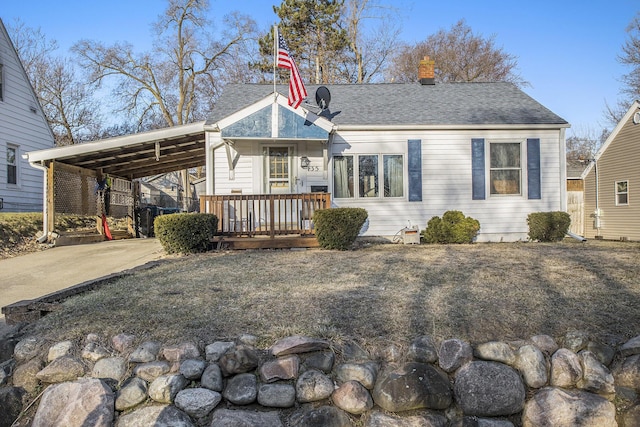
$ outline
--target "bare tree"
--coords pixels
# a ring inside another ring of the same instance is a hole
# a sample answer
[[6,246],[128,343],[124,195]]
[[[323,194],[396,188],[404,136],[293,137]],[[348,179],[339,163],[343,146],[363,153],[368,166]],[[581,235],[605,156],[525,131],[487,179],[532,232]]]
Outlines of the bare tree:
[[573,135],[566,139],[566,156],[567,160],[571,160],[586,161],[593,158],[598,150],[606,140],[609,135],[609,131],[605,129],[598,131],[592,128],[586,127],[587,128],[573,130]]
[[152,52],[135,53],[132,44],[125,43],[108,46],[96,41],[83,40],[74,45],[72,49],[82,63],[89,71],[93,82],[99,84],[108,78],[115,82],[114,96],[122,103],[121,110],[136,118],[140,126],[157,126],[160,119],[167,126],[180,125],[205,118],[223,85],[226,61],[234,57],[255,34],[255,22],[248,17],[233,15],[225,19],[224,27],[227,29],[220,40],[215,40],[209,29],[213,25],[204,17],[209,5],[207,0],[169,0],[167,8],[154,27],[156,37]]
[[[347,39],[349,46],[349,51],[345,56],[343,67],[346,81],[356,83],[368,83],[378,78],[382,78],[382,73],[391,55],[399,46],[399,29],[394,18],[396,10],[391,6],[382,4],[374,0],[346,0],[343,9],[342,25],[346,28]],[[377,25],[367,28],[366,22],[375,21]]]
[[424,56],[428,56],[435,61],[435,80],[441,82],[474,82],[507,81],[523,87],[527,84],[516,71],[518,58],[495,46],[495,35],[487,38],[474,34],[471,28],[461,19],[450,30],[440,30],[423,41],[415,44],[404,46],[394,60],[388,76],[391,80],[402,82],[417,81],[417,73],[419,62]]
[[16,21],[9,29],[13,43],[45,114],[47,120],[54,134],[56,145],[70,145],[91,139],[98,131],[101,125],[101,120],[96,100],[88,92],[85,84],[79,80],[73,66],[69,60],[55,54],[58,48],[57,42],[53,40],[48,40],[41,30],[28,27],[20,21]]

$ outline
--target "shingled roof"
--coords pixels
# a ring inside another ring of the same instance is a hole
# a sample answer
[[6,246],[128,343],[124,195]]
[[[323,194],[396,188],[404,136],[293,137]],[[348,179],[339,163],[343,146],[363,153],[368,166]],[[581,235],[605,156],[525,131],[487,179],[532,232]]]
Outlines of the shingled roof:
[[[337,126],[353,126],[460,125],[552,125],[556,127],[567,127],[568,123],[511,83],[495,82],[491,83],[440,83],[433,85],[414,83],[325,85],[331,92],[330,119]],[[207,122],[211,125],[273,93],[273,84],[231,84],[226,86]],[[319,85],[308,85],[309,96],[301,106],[315,113],[319,112],[315,99],[315,93]],[[288,86],[278,85],[276,90],[286,98],[288,91]]]

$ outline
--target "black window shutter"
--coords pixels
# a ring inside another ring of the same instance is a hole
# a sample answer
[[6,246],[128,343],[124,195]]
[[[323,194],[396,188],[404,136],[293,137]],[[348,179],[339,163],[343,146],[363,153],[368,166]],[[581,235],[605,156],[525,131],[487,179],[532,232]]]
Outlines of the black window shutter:
[[422,201],[422,175],[421,140],[417,139],[418,140],[408,140],[408,167],[409,189],[409,201]]
[[485,141],[481,138],[475,138],[471,140],[472,156],[472,200],[484,200],[486,196],[485,195]]
[[537,138],[527,139],[527,165],[528,187],[528,199],[541,199],[541,182],[540,159],[540,140]]

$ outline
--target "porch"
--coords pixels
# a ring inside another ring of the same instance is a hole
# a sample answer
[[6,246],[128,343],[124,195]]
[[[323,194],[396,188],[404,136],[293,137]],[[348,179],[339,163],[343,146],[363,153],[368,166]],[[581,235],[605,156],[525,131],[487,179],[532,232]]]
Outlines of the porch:
[[218,227],[217,234],[214,240],[220,247],[227,247],[235,249],[268,248],[317,247],[318,243],[314,233],[313,215],[316,210],[329,209],[331,205],[331,194],[324,192],[281,194],[259,194],[243,195],[239,194],[221,195],[206,195],[200,196],[200,212],[216,214],[218,221]]

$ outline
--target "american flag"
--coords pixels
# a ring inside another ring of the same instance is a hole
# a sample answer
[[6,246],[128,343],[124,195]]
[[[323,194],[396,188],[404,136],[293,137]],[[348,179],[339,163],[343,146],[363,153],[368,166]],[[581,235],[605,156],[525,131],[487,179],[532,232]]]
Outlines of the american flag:
[[297,67],[292,57],[289,53],[288,47],[284,39],[278,32],[277,66],[281,68],[289,69],[290,71],[289,89],[288,104],[296,109],[307,96],[307,92]]

